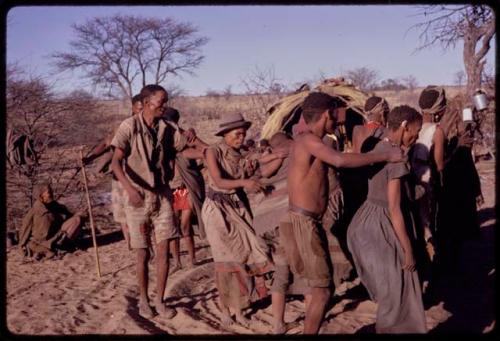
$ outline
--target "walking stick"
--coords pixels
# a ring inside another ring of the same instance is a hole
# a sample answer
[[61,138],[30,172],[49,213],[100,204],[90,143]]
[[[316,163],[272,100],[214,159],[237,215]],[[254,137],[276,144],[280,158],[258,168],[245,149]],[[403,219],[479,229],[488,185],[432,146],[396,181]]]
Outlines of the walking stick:
[[92,235],[93,244],[95,252],[96,264],[96,266],[98,278],[101,278],[101,276],[99,258],[97,245],[94,224],[92,210],[90,198],[88,189],[87,180],[85,169],[83,162],[83,153],[81,148],[80,150],[80,162],[85,189],[86,193],[86,197],[88,206],[89,217]]

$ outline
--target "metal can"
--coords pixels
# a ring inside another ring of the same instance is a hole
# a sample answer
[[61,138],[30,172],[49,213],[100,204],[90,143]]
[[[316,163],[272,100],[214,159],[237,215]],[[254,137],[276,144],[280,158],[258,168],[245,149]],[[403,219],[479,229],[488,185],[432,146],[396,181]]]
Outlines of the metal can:
[[473,100],[475,107],[478,111],[486,109],[488,106],[488,101],[486,97],[486,96],[482,90],[477,90],[473,97]]

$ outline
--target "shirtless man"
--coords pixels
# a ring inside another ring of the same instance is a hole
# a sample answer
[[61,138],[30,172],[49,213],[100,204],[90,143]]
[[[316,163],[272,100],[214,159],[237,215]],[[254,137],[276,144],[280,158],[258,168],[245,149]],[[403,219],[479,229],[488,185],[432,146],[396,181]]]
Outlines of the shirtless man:
[[303,115],[309,131],[297,136],[290,153],[291,160],[288,173],[289,213],[291,224],[280,226],[281,243],[288,246],[284,249],[293,274],[304,278],[310,289],[311,298],[306,307],[304,334],[314,334],[318,333],[330,295],[330,287],[332,283],[332,278],[330,266],[328,262],[328,252],[321,226],[321,218],[327,205],[329,187],[327,173],[328,165],[339,167],[357,167],[384,161],[396,162],[405,159],[400,151],[392,152],[361,154],[350,153],[343,154],[329,147],[323,143],[322,138],[328,133],[333,133],[337,122],[337,116],[344,110],[346,105],[341,99],[319,92],[315,92],[308,95],[303,104]]

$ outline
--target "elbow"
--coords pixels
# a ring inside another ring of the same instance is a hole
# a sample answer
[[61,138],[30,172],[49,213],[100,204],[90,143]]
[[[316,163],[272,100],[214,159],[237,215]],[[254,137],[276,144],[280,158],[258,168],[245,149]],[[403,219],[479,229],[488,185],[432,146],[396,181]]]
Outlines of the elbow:
[[391,220],[394,220],[394,218],[402,216],[400,208],[398,205],[389,205],[388,209]]

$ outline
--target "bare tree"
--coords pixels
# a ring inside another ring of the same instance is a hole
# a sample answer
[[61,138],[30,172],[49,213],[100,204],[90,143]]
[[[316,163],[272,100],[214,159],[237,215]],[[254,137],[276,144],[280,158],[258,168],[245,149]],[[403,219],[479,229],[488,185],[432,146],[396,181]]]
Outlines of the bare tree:
[[[33,190],[35,185],[50,178],[59,199],[72,186],[76,184],[77,162],[68,162],[68,158],[73,160],[75,155],[69,155],[71,151],[54,148],[65,130],[70,134],[78,134],[73,123],[68,121],[69,114],[74,113],[80,116],[90,111],[95,100],[78,94],[73,94],[63,98],[59,98],[52,92],[52,85],[46,82],[43,78],[35,76],[23,76],[17,69],[10,69],[8,73],[6,93],[7,125],[10,138],[7,143],[8,166],[6,170],[7,207],[8,222],[16,225],[24,211],[33,204]],[[18,162],[13,162],[10,157],[15,150],[16,145],[10,142],[16,141],[19,137],[23,137],[30,143],[30,159],[24,158]]]
[[410,91],[412,91],[418,86],[418,82],[415,76],[414,75],[410,75],[404,78],[403,77],[403,82]]
[[466,76],[464,71],[460,70],[461,71],[457,71],[454,75],[454,81],[456,85],[461,86],[465,83],[464,82]]
[[359,68],[353,69],[346,72],[346,76],[352,81],[352,83],[363,91],[371,91],[376,87],[376,83],[378,79],[378,71],[374,70],[367,67],[363,67]]
[[253,104],[257,111],[256,115],[265,113],[274,102],[287,91],[285,85],[281,83],[279,78],[276,75],[274,66],[268,66],[263,68],[256,65],[241,81],[242,84],[246,91],[247,95],[251,96]]
[[452,6],[436,5],[434,6],[419,6],[420,11],[416,16],[424,16],[424,21],[411,27],[420,30],[421,45],[415,50],[418,51],[437,44],[446,49],[454,47],[459,41],[463,41],[463,57],[465,69],[467,76],[466,92],[467,98],[470,98],[476,89],[480,87],[481,83],[481,75],[486,61],[485,57],[490,48],[490,44],[491,40],[495,34],[495,19],[493,10],[488,5],[470,5]]
[[206,37],[198,36],[198,30],[189,23],[180,23],[171,18],[160,19],[135,16],[116,15],[108,17],[98,17],[87,20],[84,24],[76,24],[72,26],[75,37],[70,43],[71,52],[58,52],[52,55],[58,70],[62,71],[71,70],[83,70],[93,85],[107,90],[108,94],[113,97],[118,93],[130,99],[134,94],[133,89],[142,87],[149,83],[159,84],[167,80],[168,76],[176,76],[182,73],[192,74],[194,69],[198,67],[204,58],[199,49],[209,41]]

